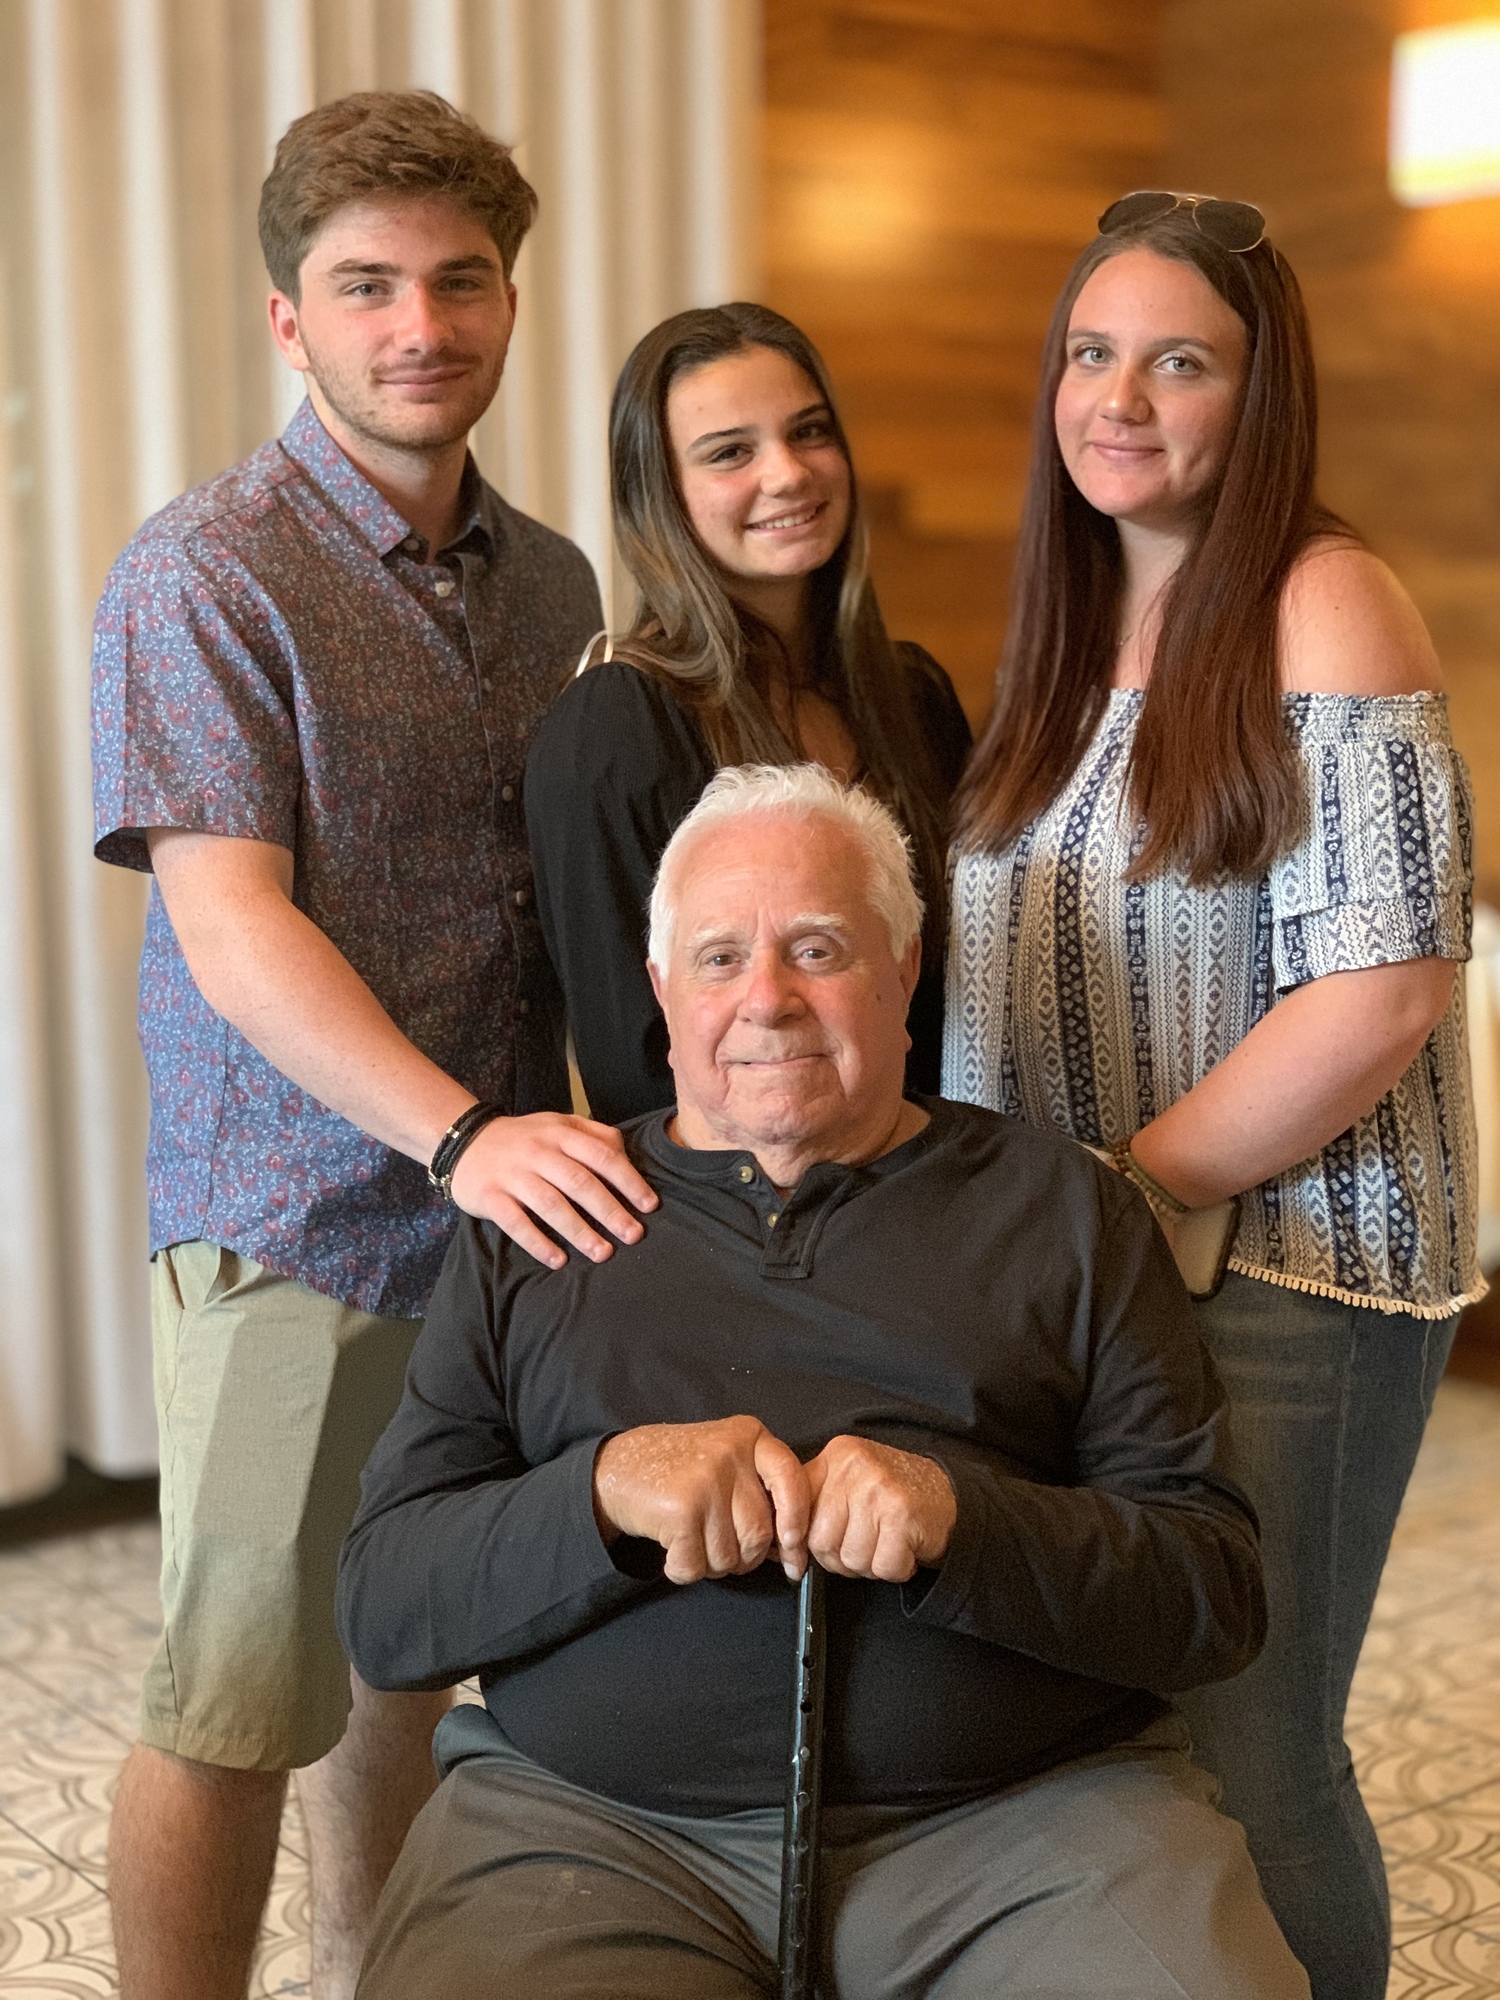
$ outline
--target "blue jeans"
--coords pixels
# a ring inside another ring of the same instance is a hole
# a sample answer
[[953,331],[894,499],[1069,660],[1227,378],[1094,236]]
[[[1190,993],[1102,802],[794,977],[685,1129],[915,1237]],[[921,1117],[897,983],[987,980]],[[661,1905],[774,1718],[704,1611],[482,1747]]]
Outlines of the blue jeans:
[[1343,1731],[1346,1702],[1399,1509],[1457,1325],[1357,1307],[1230,1273],[1218,1297],[1198,1306],[1199,1327],[1229,1394],[1234,1471],[1259,1512],[1269,1608],[1268,1643],[1258,1660],[1240,1676],[1182,1699],[1198,1760],[1221,1779],[1224,1807],[1244,1824],[1266,1895],[1290,1946],[1308,1971],[1314,2000],[1384,2000],[1390,1952],[1389,1898],[1379,1843],[1358,1790]]

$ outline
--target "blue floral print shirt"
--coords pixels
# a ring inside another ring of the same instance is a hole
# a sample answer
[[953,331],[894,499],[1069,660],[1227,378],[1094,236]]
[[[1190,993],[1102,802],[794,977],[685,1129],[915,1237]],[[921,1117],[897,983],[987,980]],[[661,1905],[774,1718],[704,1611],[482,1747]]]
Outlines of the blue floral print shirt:
[[[470,1089],[517,1112],[569,1106],[560,999],[536,918],[520,788],[529,740],[572,661],[603,619],[590,565],[572,544],[511,508],[468,467],[465,528],[448,547],[433,552],[351,464],[305,402],[279,439],[146,522],[112,569],[97,615],[94,653],[95,852],[104,861],[149,870],[145,828],[184,828],[278,844],[294,854],[294,902],[338,947],[410,1041]],[[205,1237],[368,1312],[420,1315],[452,1232],[454,1213],[428,1185],[423,1168],[362,1132],[278,1072],[198,993],[154,883],[141,968],[140,1027],[152,1089],[148,1172],[151,1248]]]

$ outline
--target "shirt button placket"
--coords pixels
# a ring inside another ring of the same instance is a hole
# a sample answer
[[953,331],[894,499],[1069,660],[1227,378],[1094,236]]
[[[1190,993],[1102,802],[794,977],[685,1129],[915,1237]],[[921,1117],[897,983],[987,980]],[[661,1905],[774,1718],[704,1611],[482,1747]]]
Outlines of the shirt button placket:
[[798,1246],[798,1221],[778,1204],[763,1213],[764,1234],[760,1268],[766,1274],[794,1271],[799,1265],[801,1252]]

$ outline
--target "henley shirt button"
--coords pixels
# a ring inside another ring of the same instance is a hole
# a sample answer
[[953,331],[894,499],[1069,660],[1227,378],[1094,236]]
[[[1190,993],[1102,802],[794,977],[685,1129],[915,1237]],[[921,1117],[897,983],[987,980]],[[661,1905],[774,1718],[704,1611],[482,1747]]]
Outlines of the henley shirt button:
[[740,1180],[744,1183],[748,1183],[752,1181],[754,1177],[754,1169],[748,1165],[743,1165],[738,1171]]
[[482,678],[481,683],[482,690],[487,693],[492,691],[493,683],[492,678]]
[[410,536],[400,545],[407,553],[416,554],[419,550],[421,545],[419,539],[414,536]]
[[774,1228],[779,1220],[779,1214],[773,1211],[767,1218],[768,1227]]
[[525,1016],[529,1014],[530,1008],[530,1004],[529,999],[523,997],[518,1001],[516,1010],[518,1015]]
[[[515,797],[515,787],[509,784],[501,787],[500,794],[501,800],[506,803],[512,802]],[[488,688],[489,682],[483,683]]]
[[451,595],[455,588],[453,581],[446,578],[437,582],[435,586],[436,595],[441,598],[445,598]]
[[525,907],[530,900],[530,891],[523,887],[517,889],[513,894],[513,902],[518,907]]

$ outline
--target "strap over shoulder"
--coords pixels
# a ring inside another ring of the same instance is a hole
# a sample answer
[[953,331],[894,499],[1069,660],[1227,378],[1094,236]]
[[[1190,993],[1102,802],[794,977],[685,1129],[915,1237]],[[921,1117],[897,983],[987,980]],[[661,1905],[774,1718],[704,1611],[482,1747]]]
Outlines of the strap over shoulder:
[[574,677],[579,678],[595,662],[592,657],[600,639],[605,641],[604,650],[598,663],[607,663],[613,660],[613,636],[606,630],[602,630],[592,636],[583,649]]

